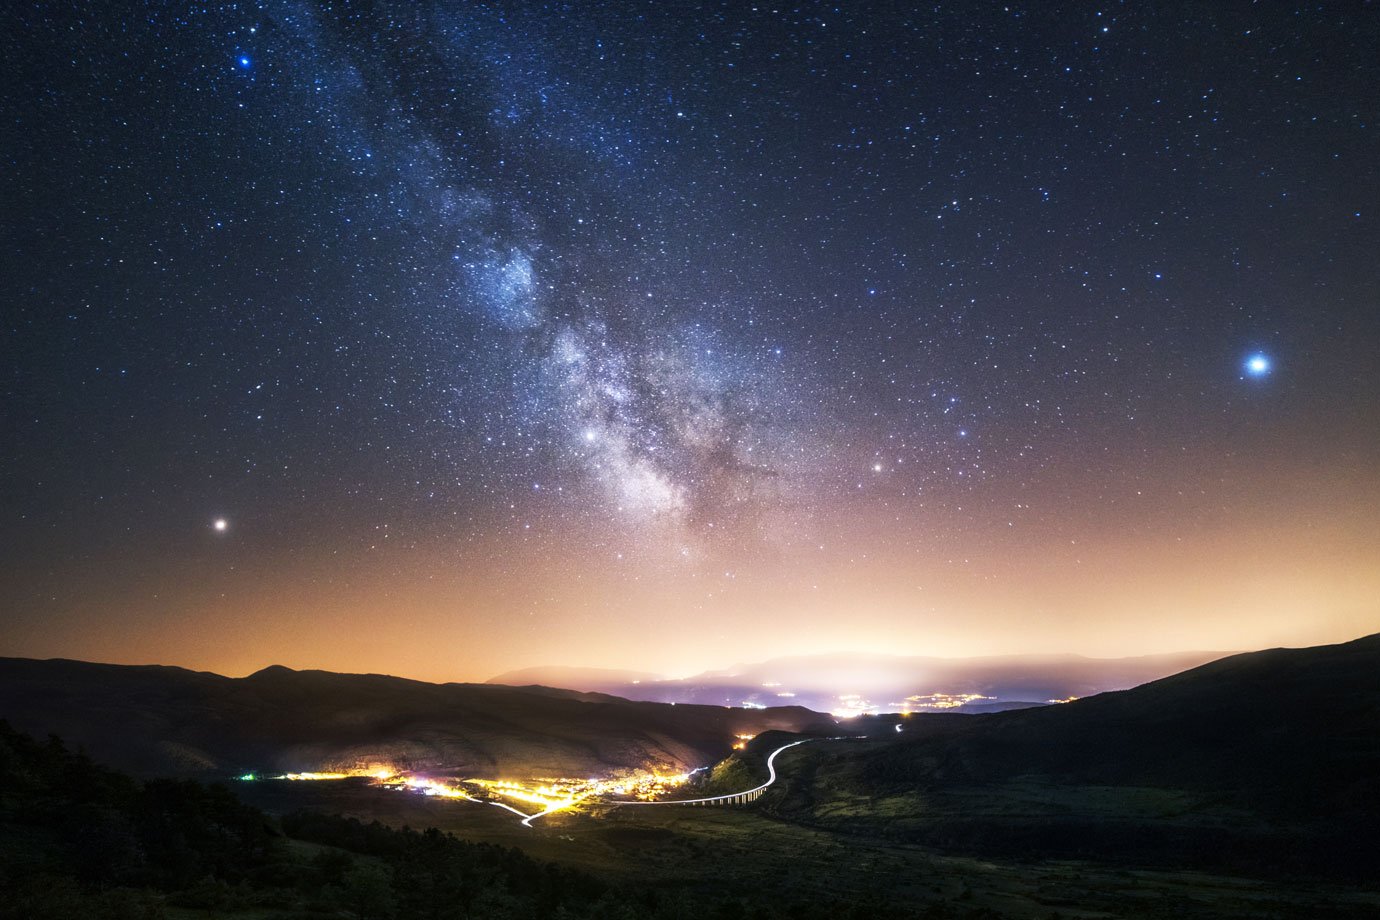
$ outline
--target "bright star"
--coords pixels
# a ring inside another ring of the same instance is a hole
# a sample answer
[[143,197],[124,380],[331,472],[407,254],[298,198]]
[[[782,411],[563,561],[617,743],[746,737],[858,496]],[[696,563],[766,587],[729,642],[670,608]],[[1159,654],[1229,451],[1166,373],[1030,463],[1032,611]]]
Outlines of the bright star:
[[241,69],[249,69],[252,63],[250,58],[245,55],[241,55],[236,62]]
[[1245,360],[1244,367],[1247,374],[1253,377],[1263,377],[1269,374],[1272,369],[1272,363],[1269,357],[1262,353],[1256,353],[1251,355]]
[[212,522],[212,529],[218,533],[225,533],[228,529],[228,521],[224,518],[217,518]]

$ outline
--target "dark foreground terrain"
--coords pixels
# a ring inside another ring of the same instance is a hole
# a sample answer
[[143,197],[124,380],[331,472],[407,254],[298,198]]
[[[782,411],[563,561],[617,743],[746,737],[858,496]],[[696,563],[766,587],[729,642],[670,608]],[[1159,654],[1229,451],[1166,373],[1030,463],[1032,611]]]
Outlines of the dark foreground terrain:
[[[639,884],[613,884],[583,872],[533,860],[515,849],[462,841],[434,830],[420,833],[305,812],[274,818],[238,801],[227,788],[166,779],[142,783],[96,765],[53,740],[40,744],[0,723],[0,917],[16,920],[72,920],[76,918],[240,917],[391,918],[700,916],[705,911],[741,917],[742,905],[728,898],[687,900],[686,892],[667,893]],[[805,907],[802,916],[828,917],[837,904]]]
[[[849,723],[781,755],[779,783],[749,807],[589,806],[544,817],[531,829],[500,809],[380,790],[359,779],[325,783],[245,782],[230,790],[156,779],[143,783],[107,771],[53,743],[36,743],[6,728],[0,746],[0,848],[6,917],[645,917],[1380,918],[1380,636],[1341,645],[1237,655],[1139,688],[1055,707],[987,715],[883,717]],[[714,768],[707,789],[761,781],[765,755],[790,736],[771,731]],[[549,695],[563,704],[608,706],[607,700]]]
[[1183,870],[1127,869],[1088,860],[1021,862],[950,855],[925,847],[801,826],[759,811],[728,808],[616,808],[601,814],[556,814],[540,830],[527,830],[497,809],[384,792],[357,783],[253,785],[254,793],[290,810],[275,814],[243,803],[227,787],[164,779],[140,782],[96,765],[53,740],[41,743],[0,726],[0,920],[140,920],[219,918],[300,920],[418,918],[648,918],[652,920],[868,918],[1243,918],[1380,918],[1380,893],[1317,880],[1247,878]]

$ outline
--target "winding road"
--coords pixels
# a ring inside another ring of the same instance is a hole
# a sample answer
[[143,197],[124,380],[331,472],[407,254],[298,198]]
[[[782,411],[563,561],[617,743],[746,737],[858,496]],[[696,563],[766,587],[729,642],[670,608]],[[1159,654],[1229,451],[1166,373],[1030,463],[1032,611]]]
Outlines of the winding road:
[[733,801],[752,801],[776,781],[777,775],[774,763],[777,756],[789,748],[818,739],[809,738],[787,743],[773,751],[767,758],[769,777],[763,784],[743,792],[692,799],[685,799],[642,801],[638,800],[611,802],[605,804],[646,806],[653,805],[692,805],[709,804]]
[[[754,800],[776,782],[777,774],[774,763],[777,756],[789,748],[818,739],[814,738],[807,738],[785,744],[771,752],[766,761],[769,773],[768,779],[763,784],[746,791],[721,795],[690,799],[679,799],[646,801],[636,800],[603,802],[608,805],[629,805],[640,806],[663,805],[703,805],[732,802],[746,803]],[[503,808],[521,817],[521,825],[530,828],[534,827],[532,822],[546,815],[567,808],[568,804],[559,804],[537,813],[529,815],[511,806],[490,800],[487,804]]]

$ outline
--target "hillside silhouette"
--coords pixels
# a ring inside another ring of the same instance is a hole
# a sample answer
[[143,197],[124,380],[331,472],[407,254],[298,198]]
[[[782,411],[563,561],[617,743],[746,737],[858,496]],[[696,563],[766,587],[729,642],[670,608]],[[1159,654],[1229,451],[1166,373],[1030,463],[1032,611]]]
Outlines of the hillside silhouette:
[[840,830],[875,831],[920,842],[1009,854],[1107,855],[1186,864],[1206,859],[1257,872],[1264,868],[1327,874],[1370,871],[1380,839],[1380,634],[1337,645],[1303,649],[1277,649],[1233,656],[1143,686],[1057,706],[984,715],[921,715],[904,719],[893,740],[816,747],[805,754],[810,763],[794,785],[782,813]]
[[220,775],[247,770],[293,771],[347,769],[379,763],[417,770],[460,770],[483,776],[518,768],[528,775],[582,775],[611,769],[641,767],[686,768],[712,762],[728,754],[736,735],[775,729],[799,731],[826,724],[827,719],[800,707],[748,710],[632,702],[608,696],[537,687],[429,683],[379,675],[354,675],[270,667],[242,679],[159,666],[131,666],[0,658],[0,716],[24,731],[58,734],[103,762],[144,775]]

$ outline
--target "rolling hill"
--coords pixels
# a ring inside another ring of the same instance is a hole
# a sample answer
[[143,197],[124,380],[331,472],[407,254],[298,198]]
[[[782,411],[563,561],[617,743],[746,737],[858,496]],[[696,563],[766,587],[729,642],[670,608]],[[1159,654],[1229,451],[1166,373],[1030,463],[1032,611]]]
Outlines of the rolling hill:
[[920,715],[901,720],[901,732],[883,741],[814,745],[780,812],[841,831],[863,831],[953,848],[1038,856],[1118,854],[1148,863],[1239,859],[1250,867],[1323,871],[1363,868],[1380,845],[1380,634],[1337,645],[1302,649],[1277,649],[1234,656],[1132,689],[1039,709],[970,716]]
[[70,661],[0,658],[0,716],[24,732],[58,734],[102,761],[144,775],[228,774],[247,770],[307,771],[352,768],[380,762],[413,769],[468,771],[484,777],[519,769],[528,775],[582,775],[614,769],[649,766],[686,768],[716,761],[730,751],[735,735],[775,729],[804,730],[832,723],[800,706],[748,711],[706,706],[672,706],[548,688],[428,683],[380,675],[357,675],[270,667],[241,679],[162,666],[121,666]]

